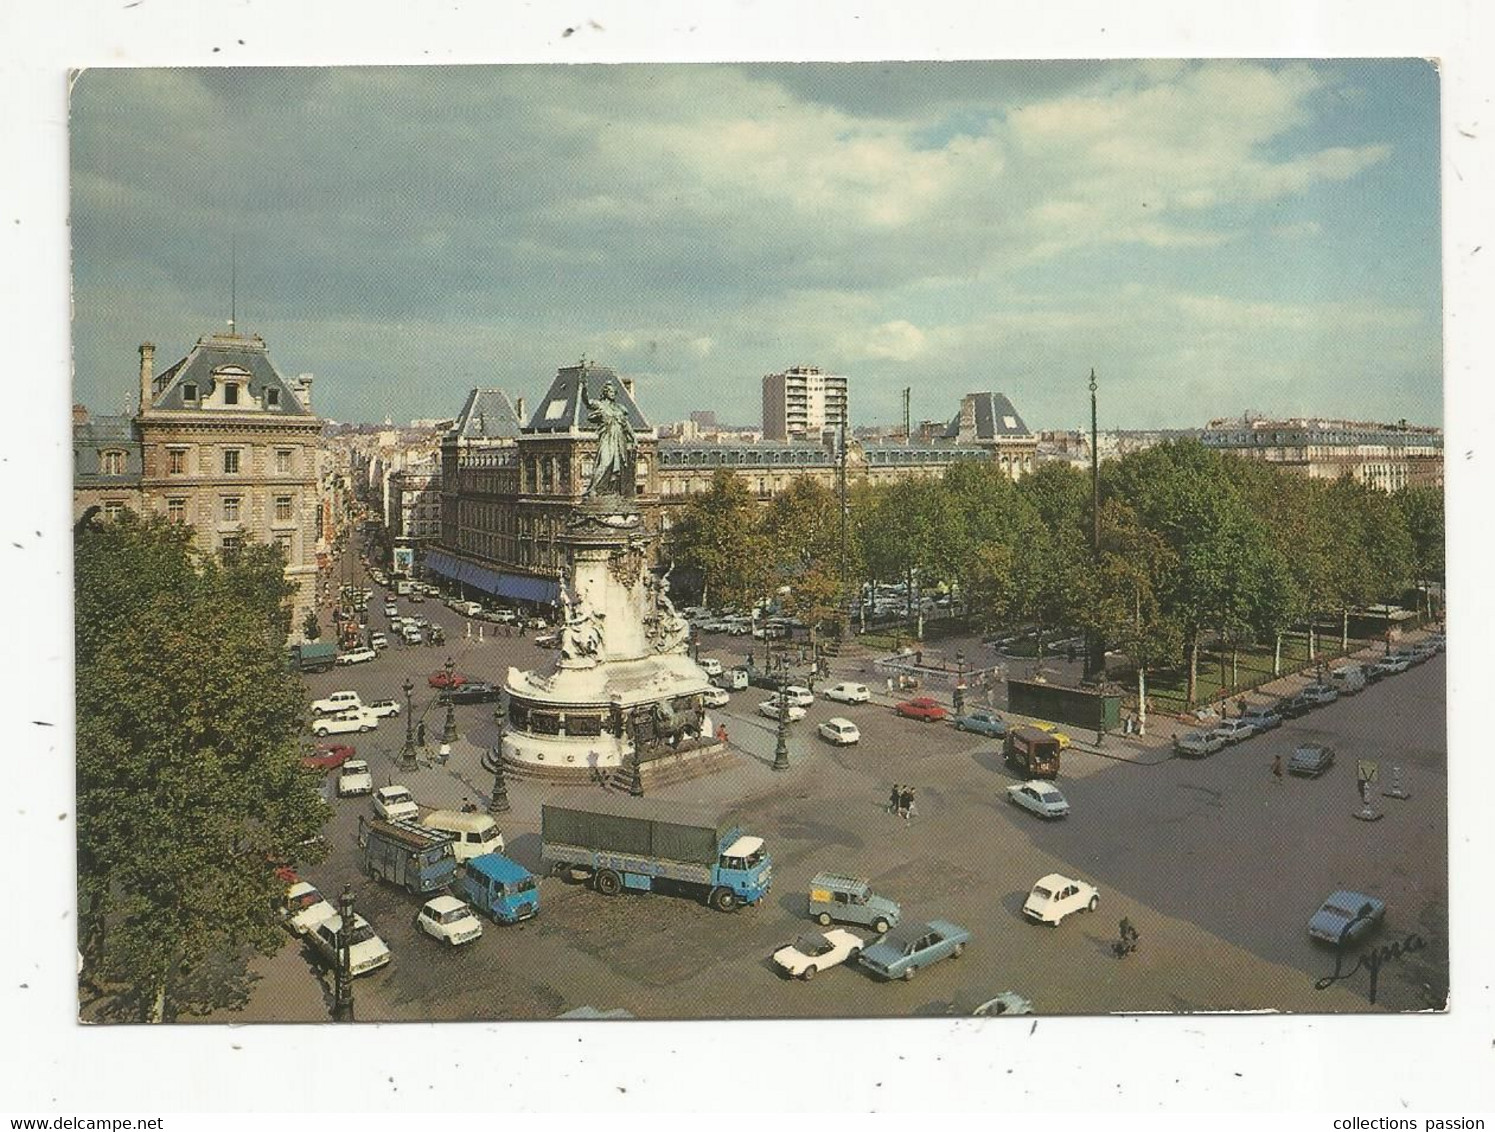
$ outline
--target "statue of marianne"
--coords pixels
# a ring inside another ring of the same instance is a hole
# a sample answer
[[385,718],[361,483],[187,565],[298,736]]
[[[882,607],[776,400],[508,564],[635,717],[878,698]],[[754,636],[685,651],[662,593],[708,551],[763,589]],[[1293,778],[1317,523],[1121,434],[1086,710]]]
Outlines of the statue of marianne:
[[603,385],[601,401],[593,402],[588,393],[584,371],[580,385],[581,402],[588,409],[588,421],[597,427],[598,449],[595,467],[584,496],[593,497],[605,494],[631,497],[634,493],[633,471],[638,441],[628,418],[628,410],[616,399],[616,391],[610,379]]

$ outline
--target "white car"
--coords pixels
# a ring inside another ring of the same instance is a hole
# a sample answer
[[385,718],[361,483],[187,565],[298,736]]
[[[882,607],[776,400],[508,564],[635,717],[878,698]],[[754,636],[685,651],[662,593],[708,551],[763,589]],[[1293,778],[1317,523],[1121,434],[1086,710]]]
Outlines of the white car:
[[359,693],[351,690],[344,690],[331,693],[328,697],[312,702],[311,709],[313,715],[319,715],[340,713],[352,708],[359,708],[363,706]]
[[401,714],[402,708],[398,702],[392,699],[375,701],[367,705],[367,709],[380,717],[397,716]]
[[371,794],[373,789],[371,773],[367,762],[360,759],[349,759],[342,764],[336,786],[336,792],[339,797],[349,797]]
[[860,954],[864,940],[851,932],[838,927],[824,932],[806,932],[793,943],[784,945],[773,953],[772,961],[786,976],[809,981],[819,971],[853,960]]
[[806,687],[793,685],[789,685],[784,688],[784,693],[791,704],[800,707],[808,707],[813,705],[815,701],[814,694]]
[[313,733],[320,738],[331,734],[337,734],[372,731],[378,727],[380,717],[364,708],[356,708],[341,712],[337,715],[320,717],[312,726]]
[[375,632],[370,635],[370,647],[374,649],[384,649],[388,647],[388,641],[386,635],[382,632]]
[[[362,916],[355,913],[354,924],[350,941],[350,957],[351,975],[356,976],[370,972],[388,964],[391,958],[388,948]],[[337,936],[342,926],[341,915],[334,914],[308,933],[307,937],[324,960],[335,969],[339,961],[339,942]]]
[[[758,710],[762,715],[777,721],[780,717],[780,709],[777,697],[773,696],[759,704]],[[789,722],[795,722],[803,719],[807,713],[804,708],[791,704],[786,703],[784,718]]]
[[1009,800],[1015,804],[1046,818],[1059,818],[1067,816],[1069,812],[1069,804],[1060,791],[1051,784],[1040,780],[1034,780],[1010,785],[1007,788]]
[[373,808],[379,816],[389,821],[406,820],[415,821],[419,819],[419,808],[408,788],[401,785],[390,785],[373,792]]
[[423,633],[419,626],[411,624],[406,624],[402,631],[402,636],[407,644],[421,644],[423,637]]
[[453,947],[473,941],[483,934],[482,925],[465,902],[449,895],[443,895],[428,901],[416,916],[416,925],[422,932]]
[[707,707],[724,707],[730,702],[730,695],[726,690],[718,687],[710,687],[703,694],[703,704]]
[[1094,911],[1099,904],[1099,893],[1096,887],[1085,882],[1055,873],[1042,877],[1032,888],[1023,906],[1023,914],[1036,921],[1056,926],[1070,913],[1083,910]]
[[719,659],[709,657],[701,659],[697,662],[699,666],[708,676],[713,677],[722,675],[723,671],[723,665]]
[[1210,735],[1223,741],[1227,744],[1239,742],[1254,735],[1257,729],[1253,723],[1246,719],[1237,718],[1223,720],[1210,731]]
[[323,897],[314,886],[306,882],[298,882],[287,889],[282,911],[287,925],[294,934],[302,936],[338,913],[337,909]]
[[860,734],[858,727],[849,720],[842,717],[834,717],[819,725],[818,729],[820,736],[830,743],[837,745],[850,745],[859,742]]
[[870,701],[870,691],[866,685],[852,682],[843,682],[832,686],[824,691],[825,698],[832,701],[850,704],[865,703]]
[[398,614],[398,608],[396,604],[392,602],[387,602],[383,608],[384,615],[388,618],[395,618]]
[[372,648],[364,647],[337,654],[334,662],[339,665],[349,665],[367,662],[377,659],[377,652]]

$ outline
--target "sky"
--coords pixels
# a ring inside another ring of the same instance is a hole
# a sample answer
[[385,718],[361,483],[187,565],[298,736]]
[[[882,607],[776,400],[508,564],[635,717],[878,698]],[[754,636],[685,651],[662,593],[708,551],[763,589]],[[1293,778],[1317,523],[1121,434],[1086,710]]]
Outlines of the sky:
[[1005,391],[1033,429],[1087,425],[1089,370],[1098,372],[1102,428],[1194,427],[1243,412],[1443,423],[1437,69],[1422,60],[919,63],[86,70],[73,85],[71,109],[75,397],[98,414],[133,410],[141,341],[155,342],[159,369],[184,356],[198,336],[236,326],[264,338],[282,374],[314,373],[315,410],[340,421],[454,416],[472,386],[499,387],[536,403],[557,368],[585,356],[636,378],[641,408],[656,425],[704,408],[731,422],[759,420],[761,375],[801,363],[849,376],[853,422],[896,424],[907,385],[915,419],[949,419],[966,391]]

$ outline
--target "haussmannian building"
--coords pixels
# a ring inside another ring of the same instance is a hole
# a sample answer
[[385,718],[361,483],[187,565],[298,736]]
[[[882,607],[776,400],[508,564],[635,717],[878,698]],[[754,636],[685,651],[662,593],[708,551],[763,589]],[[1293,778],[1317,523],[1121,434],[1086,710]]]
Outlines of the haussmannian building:
[[1438,427],[1409,425],[1405,420],[1389,424],[1356,421],[1300,418],[1277,420],[1249,418],[1219,419],[1209,422],[1201,437],[1205,446],[1249,459],[1259,460],[1313,479],[1337,479],[1347,475],[1369,486],[1389,493],[1410,486],[1443,487],[1443,431]]

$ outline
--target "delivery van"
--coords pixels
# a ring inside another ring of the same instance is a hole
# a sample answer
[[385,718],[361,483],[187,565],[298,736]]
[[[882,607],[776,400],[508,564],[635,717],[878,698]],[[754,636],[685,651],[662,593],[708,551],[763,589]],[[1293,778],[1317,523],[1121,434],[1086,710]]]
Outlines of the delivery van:
[[1363,690],[1367,683],[1363,669],[1357,664],[1339,666],[1328,673],[1327,684],[1343,695],[1351,695]]
[[454,852],[459,863],[464,863],[480,855],[503,852],[505,845],[502,834],[493,818],[487,814],[446,810],[437,810],[427,814],[421,821],[426,828],[449,834],[454,838]]

